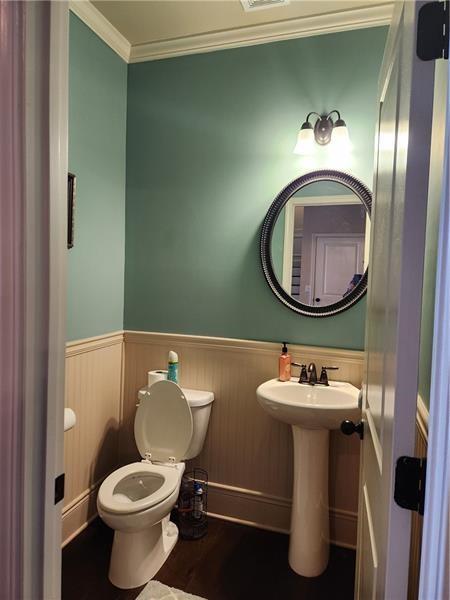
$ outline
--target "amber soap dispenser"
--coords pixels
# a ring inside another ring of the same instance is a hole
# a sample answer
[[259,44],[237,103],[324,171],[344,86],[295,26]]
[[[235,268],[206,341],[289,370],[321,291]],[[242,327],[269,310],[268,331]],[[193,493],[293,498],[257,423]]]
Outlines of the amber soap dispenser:
[[291,375],[291,358],[289,354],[288,355],[288,350],[286,342],[283,342],[282,352],[279,358],[279,381],[290,381]]

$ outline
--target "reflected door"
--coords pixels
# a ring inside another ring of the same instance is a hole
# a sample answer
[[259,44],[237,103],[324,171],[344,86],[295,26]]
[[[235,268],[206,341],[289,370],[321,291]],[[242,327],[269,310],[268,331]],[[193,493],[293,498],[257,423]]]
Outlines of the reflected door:
[[357,281],[364,271],[364,235],[342,236],[320,236],[315,236],[315,263],[313,268],[314,278],[314,284],[313,301],[314,305],[331,304],[338,301],[344,297]]

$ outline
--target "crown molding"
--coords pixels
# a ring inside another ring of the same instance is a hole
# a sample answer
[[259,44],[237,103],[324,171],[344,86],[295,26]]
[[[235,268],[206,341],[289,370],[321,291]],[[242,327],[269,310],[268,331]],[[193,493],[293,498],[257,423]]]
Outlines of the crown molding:
[[103,15],[89,0],[69,0],[69,9],[78,17],[93,31],[114,51],[126,62],[130,62],[130,57],[131,45],[128,41]]
[[132,45],[128,41],[103,15],[89,0],[69,0],[69,8],[128,64],[169,58],[192,54],[202,53],[303,37],[313,36],[356,29],[390,25],[393,9],[393,2],[335,12],[326,14],[252,26],[154,42]]
[[393,3],[385,3],[377,5],[327,14],[253,26],[168,40],[135,45],[131,46],[130,63],[134,63],[175,57],[185,55],[209,52],[238,47],[254,45],[302,37],[306,37],[354,29],[390,25],[393,9]]

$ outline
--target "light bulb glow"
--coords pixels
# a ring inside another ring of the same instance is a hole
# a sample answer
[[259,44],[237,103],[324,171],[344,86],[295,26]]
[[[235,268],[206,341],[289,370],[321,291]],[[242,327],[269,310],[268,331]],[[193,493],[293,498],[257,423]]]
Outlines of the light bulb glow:
[[307,127],[303,127],[299,131],[296,144],[293,153],[303,155],[311,154],[315,149],[315,145],[314,134],[313,130],[311,126]]
[[339,122],[339,120],[335,125],[333,129],[332,136],[332,145],[336,148],[338,148],[343,151],[348,151],[351,149],[351,145],[348,130],[344,122],[343,121]]

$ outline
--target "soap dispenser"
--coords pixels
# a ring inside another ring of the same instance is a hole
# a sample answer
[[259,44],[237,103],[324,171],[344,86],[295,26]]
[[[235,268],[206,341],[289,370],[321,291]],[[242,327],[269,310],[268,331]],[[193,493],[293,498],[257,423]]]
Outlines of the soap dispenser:
[[289,354],[288,355],[288,350],[286,342],[283,342],[282,352],[279,358],[279,381],[290,381],[291,375],[291,358]]

